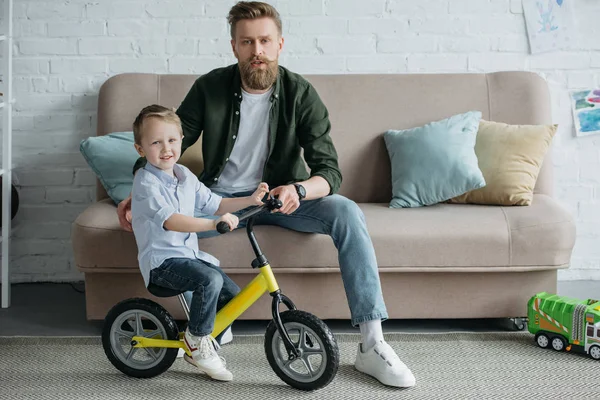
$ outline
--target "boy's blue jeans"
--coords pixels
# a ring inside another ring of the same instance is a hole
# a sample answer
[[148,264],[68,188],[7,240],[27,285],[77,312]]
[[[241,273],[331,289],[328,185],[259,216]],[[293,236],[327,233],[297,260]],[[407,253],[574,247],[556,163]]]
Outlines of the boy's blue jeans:
[[[338,251],[338,258],[343,282],[351,314],[351,322],[354,327],[362,322],[378,319],[385,320],[388,316],[384,302],[381,288],[376,257],[372,242],[368,232],[363,213],[356,203],[340,195],[334,194],[320,199],[301,201],[299,208],[290,215],[279,213],[261,213],[255,220],[255,225],[276,225],[300,232],[317,233],[330,235]],[[198,233],[198,238],[203,238],[218,235],[216,231]],[[232,195],[217,193],[224,197],[241,197],[249,195],[253,192],[245,192]],[[245,227],[247,221],[242,221],[237,229]],[[205,218],[217,218],[219,217],[202,215]],[[235,214],[239,215],[247,210],[241,210]]]
[[180,258],[171,258],[164,261],[160,267],[151,270],[150,277],[150,282],[156,285],[184,293],[190,309],[190,319],[188,325],[191,334],[197,336],[203,336],[211,334],[213,330],[216,312],[231,300],[240,290],[238,286],[218,267],[198,259]]

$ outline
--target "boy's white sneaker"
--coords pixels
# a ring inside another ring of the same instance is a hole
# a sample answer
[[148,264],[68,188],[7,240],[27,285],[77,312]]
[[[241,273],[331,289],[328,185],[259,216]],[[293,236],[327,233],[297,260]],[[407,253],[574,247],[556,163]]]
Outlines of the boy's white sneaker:
[[233,377],[232,373],[226,369],[225,360],[218,355],[217,350],[219,346],[215,339],[210,335],[200,337],[191,335],[187,328],[184,335],[184,343],[192,355],[192,358],[185,354],[184,359],[189,363],[195,366],[215,380],[224,381],[231,381]]
[[362,351],[362,345],[358,344],[358,350],[355,364],[355,368],[359,371],[365,373],[374,377],[384,384],[389,386],[402,387],[411,387],[415,385],[416,381],[414,376],[410,370],[399,358],[391,346],[384,341],[380,341],[374,346],[365,352]]
[[[233,341],[233,337],[231,329],[231,327],[229,327],[225,332],[221,338],[221,346],[232,342]],[[178,352],[177,358],[183,358],[186,353],[185,353],[184,349],[180,348]]]

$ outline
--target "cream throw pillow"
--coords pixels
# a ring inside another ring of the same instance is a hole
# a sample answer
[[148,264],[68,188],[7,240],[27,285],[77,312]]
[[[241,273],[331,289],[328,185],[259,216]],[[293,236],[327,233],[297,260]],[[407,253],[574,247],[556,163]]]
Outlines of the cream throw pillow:
[[557,129],[557,125],[510,125],[502,123],[481,120],[476,140],[475,151],[478,160],[478,164],[486,182],[486,186],[450,199],[449,203],[463,203],[497,205],[530,205],[533,197],[533,192],[542,163]]

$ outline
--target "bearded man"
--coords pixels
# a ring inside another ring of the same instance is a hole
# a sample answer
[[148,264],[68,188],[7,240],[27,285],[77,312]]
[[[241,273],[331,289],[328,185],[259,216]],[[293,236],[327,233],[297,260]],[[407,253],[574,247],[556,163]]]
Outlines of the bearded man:
[[[376,257],[363,214],[355,202],[337,194],[342,178],[337,159],[337,154],[329,134],[331,127],[327,110],[312,85],[303,78],[278,65],[278,59],[283,47],[282,24],[278,12],[269,4],[258,2],[238,2],[230,11],[228,19],[231,29],[231,47],[239,63],[214,70],[198,78],[177,111],[182,123],[184,136],[182,151],[191,146],[203,135],[202,147],[204,170],[198,178],[214,192],[226,197],[248,196],[261,182],[267,182],[273,196],[277,195],[284,205],[278,212],[261,214],[256,220],[256,224],[276,225],[298,231],[330,235],[338,251],[341,274],[351,314],[351,324],[360,328],[362,341],[358,346],[355,368],[374,377],[384,384],[399,387],[409,387],[415,384],[414,376],[383,338],[381,322],[388,318],[380,283]],[[130,230],[130,199],[126,199],[117,208],[123,229]],[[145,164],[145,159],[139,159],[133,171]],[[310,174],[306,171],[304,160],[310,169]],[[245,220],[238,227],[245,227]],[[207,237],[205,232],[198,237]]]

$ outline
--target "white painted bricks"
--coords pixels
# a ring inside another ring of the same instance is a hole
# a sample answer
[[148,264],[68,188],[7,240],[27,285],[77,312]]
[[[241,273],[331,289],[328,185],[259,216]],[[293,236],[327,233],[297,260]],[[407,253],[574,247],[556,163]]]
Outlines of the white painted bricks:
[[[110,76],[123,72],[202,73],[233,62],[226,15],[234,0],[179,1],[166,3],[154,0],[80,1],[21,0],[16,2],[14,11],[15,51],[14,64],[16,100],[14,122],[14,143],[15,179],[20,188],[21,208],[16,218],[13,247],[15,281],[58,280],[82,279],[72,262],[69,238],[72,220],[94,198],[95,178],[78,151],[80,139],[95,134],[97,96],[100,85]],[[280,63],[299,73],[343,73],[482,72],[502,70],[529,70],[538,72],[547,79],[551,90],[554,119],[560,126],[554,145],[556,193],[558,199],[575,216],[578,226],[577,246],[570,270],[560,272],[560,279],[600,279],[600,137],[574,138],[568,90],[600,85],[600,44],[596,22],[600,17],[600,7],[592,1],[576,2],[579,35],[573,49],[530,56],[521,0],[270,0],[282,13],[285,44]]]

